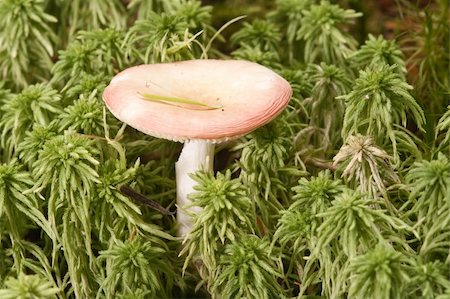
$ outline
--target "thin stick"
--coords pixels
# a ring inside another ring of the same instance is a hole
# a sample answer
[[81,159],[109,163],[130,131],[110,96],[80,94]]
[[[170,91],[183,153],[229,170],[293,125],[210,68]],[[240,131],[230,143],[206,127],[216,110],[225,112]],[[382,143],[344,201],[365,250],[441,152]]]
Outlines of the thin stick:
[[155,210],[160,212],[165,215],[174,215],[175,213],[168,210],[163,207],[158,203],[154,201],[135,191],[129,187],[125,185],[122,185],[119,189],[121,193],[136,201],[137,202],[141,203]]

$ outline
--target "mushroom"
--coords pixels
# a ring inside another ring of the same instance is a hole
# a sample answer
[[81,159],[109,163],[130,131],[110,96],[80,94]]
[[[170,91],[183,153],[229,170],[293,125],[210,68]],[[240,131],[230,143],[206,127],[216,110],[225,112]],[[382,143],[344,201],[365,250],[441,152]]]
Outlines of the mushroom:
[[[190,231],[193,224],[191,217],[182,209],[191,202],[188,197],[196,183],[188,175],[199,170],[212,171],[213,165],[215,144],[245,135],[275,118],[289,102],[292,92],[290,85],[280,76],[267,68],[252,62],[236,60],[191,60],[180,62],[142,65],[129,68],[121,72],[114,77],[103,93],[103,99],[111,113],[121,121],[146,134],[185,143],[176,165],[177,205],[178,236],[184,236]],[[199,207],[189,209],[193,212],[199,212]]]

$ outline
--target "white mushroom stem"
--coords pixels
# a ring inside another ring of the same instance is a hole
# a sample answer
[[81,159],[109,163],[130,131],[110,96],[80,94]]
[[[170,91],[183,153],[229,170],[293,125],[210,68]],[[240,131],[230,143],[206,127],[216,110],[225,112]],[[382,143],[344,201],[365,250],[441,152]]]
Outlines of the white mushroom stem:
[[[214,144],[201,140],[187,141],[185,143],[178,160],[175,165],[176,175],[177,201],[178,211],[177,209],[178,235],[182,238],[191,231],[193,224],[192,218],[182,210],[185,206],[191,203],[187,196],[194,191],[193,187],[197,184],[189,175],[199,170],[209,171],[213,169],[214,155]],[[192,207],[187,210],[196,213],[202,210],[198,207]]]

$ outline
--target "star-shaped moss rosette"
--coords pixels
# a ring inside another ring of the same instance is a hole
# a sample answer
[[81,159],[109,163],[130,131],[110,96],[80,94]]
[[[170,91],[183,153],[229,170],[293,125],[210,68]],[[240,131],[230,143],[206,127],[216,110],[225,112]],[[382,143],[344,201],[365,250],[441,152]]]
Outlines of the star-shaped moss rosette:
[[[182,208],[191,202],[187,197],[193,190],[195,183],[189,175],[199,170],[210,171],[213,166],[214,144],[243,136],[274,119],[287,105],[293,92],[288,82],[271,70],[255,63],[237,60],[191,60],[181,62],[134,66],[125,70],[115,76],[103,94],[103,98],[110,111],[119,119],[132,127],[149,135],[174,141],[183,142],[184,146],[176,166],[177,195],[179,235],[184,237],[192,228],[192,219]],[[190,211],[197,212],[194,207]]]

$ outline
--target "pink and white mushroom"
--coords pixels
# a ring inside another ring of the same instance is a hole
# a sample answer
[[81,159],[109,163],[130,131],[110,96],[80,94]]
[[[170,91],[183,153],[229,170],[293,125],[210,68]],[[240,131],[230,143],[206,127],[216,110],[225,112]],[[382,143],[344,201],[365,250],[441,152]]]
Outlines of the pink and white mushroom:
[[[180,62],[134,66],[116,75],[104,91],[103,99],[109,109],[115,117],[143,133],[156,137],[185,143],[176,165],[177,205],[178,234],[183,237],[190,231],[193,224],[190,216],[182,210],[190,202],[188,196],[193,190],[195,183],[188,175],[199,170],[213,170],[214,152],[214,144],[243,136],[274,119],[288,105],[292,92],[288,82],[271,70],[255,63],[237,60],[192,60]],[[199,209],[192,208],[193,213]]]

